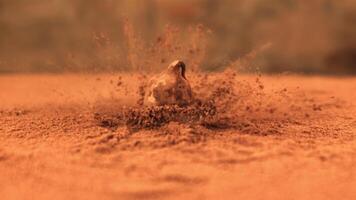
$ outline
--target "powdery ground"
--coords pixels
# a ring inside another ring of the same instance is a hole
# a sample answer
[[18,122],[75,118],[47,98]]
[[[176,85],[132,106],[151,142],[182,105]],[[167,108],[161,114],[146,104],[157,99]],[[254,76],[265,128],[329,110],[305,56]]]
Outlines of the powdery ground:
[[[295,76],[262,76],[263,92],[270,96],[261,99],[262,103],[269,101],[264,108],[269,107],[277,112],[260,112],[255,116],[244,110],[240,112],[250,119],[249,125],[243,125],[238,128],[207,128],[202,126],[172,122],[154,130],[141,130],[131,133],[124,126],[114,130],[99,126],[92,116],[98,111],[98,105],[110,99],[120,105],[134,105],[138,97],[133,91],[138,88],[138,76],[124,74],[120,81],[117,75],[14,75],[0,76],[0,199],[143,199],[339,199],[355,199],[356,192],[356,78],[311,77]],[[252,83],[256,77],[250,76],[236,76],[237,79]],[[286,98],[275,91],[289,91]],[[246,110],[250,109],[250,104],[246,103]],[[247,102],[255,102],[249,97]],[[122,81],[126,86],[120,87]]]

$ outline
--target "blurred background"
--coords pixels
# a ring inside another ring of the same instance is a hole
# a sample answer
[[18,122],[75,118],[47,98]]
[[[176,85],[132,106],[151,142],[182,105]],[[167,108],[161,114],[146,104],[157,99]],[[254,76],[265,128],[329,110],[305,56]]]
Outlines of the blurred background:
[[6,0],[0,0],[0,73],[27,72],[108,71],[121,71],[143,69],[159,69],[175,58],[185,59],[191,66],[208,70],[219,70],[227,66],[235,66],[247,71],[252,67],[265,72],[290,72],[336,74],[349,74],[356,73],[356,4],[355,0],[206,0]]

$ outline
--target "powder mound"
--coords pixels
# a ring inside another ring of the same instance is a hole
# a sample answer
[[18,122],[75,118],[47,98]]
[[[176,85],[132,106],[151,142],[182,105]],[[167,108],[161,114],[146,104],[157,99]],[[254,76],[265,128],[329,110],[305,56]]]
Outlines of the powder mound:
[[177,105],[153,106],[147,107],[125,107],[121,108],[119,112],[115,114],[110,114],[102,115],[104,114],[95,113],[94,118],[98,122],[100,126],[110,128],[117,128],[118,126],[125,125],[132,130],[144,129],[157,128],[169,123],[169,122],[190,123],[199,124],[203,124],[207,121],[215,116],[217,112],[217,110],[214,102],[212,101],[203,102],[198,99],[194,104],[184,107],[180,107]]
[[[142,98],[144,95],[144,90],[146,81],[143,81],[140,86],[138,91],[139,101],[138,106],[134,107],[120,107],[107,105],[106,111],[100,109],[96,112],[94,117],[96,121],[100,126],[108,128],[115,128],[126,125],[130,129],[136,130],[143,129],[148,129],[161,127],[171,122],[177,122],[182,124],[201,125],[210,129],[227,129],[235,124],[234,116],[236,113],[235,105],[239,102],[240,95],[236,95],[240,92],[236,88],[236,74],[228,70],[219,76],[211,79],[209,79],[208,75],[202,76],[192,77],[194,95],[196,98],[192,104],[187,106],[181,107],[177,105],[154,106],[146,107],[142,105]],[[111,109],[115,107],[115,112]]]

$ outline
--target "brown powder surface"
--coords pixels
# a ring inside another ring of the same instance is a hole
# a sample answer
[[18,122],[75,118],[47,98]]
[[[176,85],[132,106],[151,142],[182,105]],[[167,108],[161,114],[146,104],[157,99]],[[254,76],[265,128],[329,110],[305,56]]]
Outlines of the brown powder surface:
[[52,75],[0,75],[0,193],[3,199],[198,199],[352,199],[356,194],[355,158],[356,150],[356,92],[356,78],[283,75],[242,75],[230,70],[219,73],[188,73],[196,101],[188,107],[169,106],[142,107],[142,96],[148,75],[131,74],[95,75],[82,74]]

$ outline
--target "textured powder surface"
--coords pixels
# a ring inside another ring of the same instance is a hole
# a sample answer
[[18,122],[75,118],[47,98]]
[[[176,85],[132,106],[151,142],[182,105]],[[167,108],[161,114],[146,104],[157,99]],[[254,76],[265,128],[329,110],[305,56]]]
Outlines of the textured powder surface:
[[356,178],[355,169],[356,139],[356,82],[356,78],[308,77],[287,75],[275,76],[241,75],[229,70],[221,73],[201,74],[188,74],[196,100],[192,105],[185,107],[171,106],[149,107],[142,106],[146,77],[138,74],[95,75],[24,75],[0,76],[0,196],[4,199],[202,199],[351,199],[355,196]]

